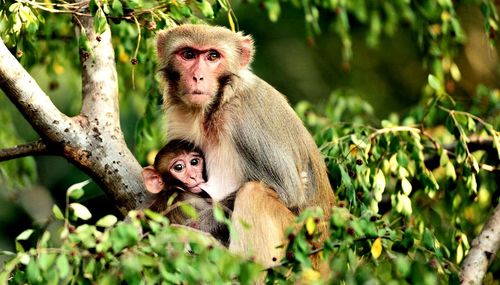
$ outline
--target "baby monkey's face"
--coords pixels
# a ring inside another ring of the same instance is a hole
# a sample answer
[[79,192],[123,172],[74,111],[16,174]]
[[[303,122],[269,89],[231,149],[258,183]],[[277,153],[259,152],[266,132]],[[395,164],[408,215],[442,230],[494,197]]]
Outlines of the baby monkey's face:
[[169,171],[172,176],[184,184],[188,191],[195,193],[201,192],[200,184],[204,183],[203,174],[204,167],[203,158],[198,152],[187,152],[180,154],[173,159],[169,165]]

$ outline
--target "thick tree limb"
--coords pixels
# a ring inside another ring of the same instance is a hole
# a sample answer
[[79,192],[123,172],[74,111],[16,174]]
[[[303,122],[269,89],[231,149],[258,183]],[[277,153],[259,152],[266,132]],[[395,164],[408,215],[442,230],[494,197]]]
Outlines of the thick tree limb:
[[[114,55],[114,51],[111,40],[111,34],[108,24],[104,33],[97,35],[94,31],[93,18],[86,16],[77,16],[78,21],[81,25],[89,40],[92,50],[90,55],[86,55],[84,51],[80,51],[82,66],[82,91],[83,100],[82,109],[80,114],[81,122],[87,132],[85,136],[77,143],[88,152],[83,154],[85,159],[81,159],[81,153],[75,153],[70,156],[81,164],[86,171],[103,189],[107,189],[107,194],[116,202],[123,214],[127,214],[128,210],[139,208],[147,198],[141,174],[142,168],[128,148],[124,139],[119,120],[118,89],[118,83]],[[74,151],[68,147],[67,151]]]
[[46,155],[51,154],[51,152],[45,143],[41,139],[36,141],[29,144],[20,145],[10,148],[0,150],[0,162],[23,157],[37,155]]
[[77,30],[86,32],[92,49],[91,54],[85,54],[81,50],[82,60],[82,71],[83,103],[80,115],[70,118],[60,112],[32,78],[12,55],[0,39],[0,87],[42,138],[43,142],[54,154],[65,158],[91,176],[94,180],[113,201],[124,215],[130,210],[139,208],[148,199],[141,175],[142,168],[130,151],[127,146],[120,126],[118,102],[118,86],[113,47],[111,41],[111,33],[108,26],[103,34],[99,35],[94,34],[93,17],[78,14],[77,19],[79,24]]
[[493,214],[486,223],[479,236],[473,240],[471,249],[462,264],[460,275],[461,284],[481,284],[490,264],[494,260],[496,255],[500,248],[500,204],[498,204]]
[[60,112],[50,99],[34,80],[9,51],[0,37],[0,87],[32,126],[39,135],[51,141],[61,141],[65,139],[64,130],[71,127],[71,120],[67,116]]

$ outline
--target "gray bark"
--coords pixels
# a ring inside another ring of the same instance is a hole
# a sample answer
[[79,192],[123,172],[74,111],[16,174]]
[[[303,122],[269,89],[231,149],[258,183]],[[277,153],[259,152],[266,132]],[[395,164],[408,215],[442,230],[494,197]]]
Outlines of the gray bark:
[[473,240],[471,249],[462,264],[460,275],[460,280],[461,284],[481,284],[490,264],[495,258],[496,254],[500,248],[500,204],[495,208],[494,212],[484,226],[480,234]]

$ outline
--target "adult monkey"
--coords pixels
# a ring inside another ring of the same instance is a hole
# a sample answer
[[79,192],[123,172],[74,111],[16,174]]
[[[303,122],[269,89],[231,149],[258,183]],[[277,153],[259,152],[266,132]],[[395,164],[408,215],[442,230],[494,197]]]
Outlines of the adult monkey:
[[[182,25],[157,34],[157,45],[161,78],[164,83],[164,106],[167,118],[168,140],[179,139],[190,141],[201,148],[205,155],[210,187],[204,189],[217,201],[237,190],[232,220],[236,222],[239,238],[231,241],[229,250],[254,255],[263,265],[270,265],[282,255],[275,247],[283,242],[283,230],[292,220],[295,214],[310,206],[320,206],[328,216],[334,201],[334,195],[329,183],[324,162],[312,138],[282,94],[248,70],[255,50],[252,38],[223,28],[204,25]],[[239,220],[243,220],[251,225],[250,230],[245,230]]]

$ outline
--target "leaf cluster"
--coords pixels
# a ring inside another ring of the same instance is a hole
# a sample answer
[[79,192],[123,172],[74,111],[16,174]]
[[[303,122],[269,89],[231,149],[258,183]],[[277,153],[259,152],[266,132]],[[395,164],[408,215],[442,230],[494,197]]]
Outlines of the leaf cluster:
[[[53,209],[54,218],[61,223],[57,231],[46,231],[40,233],[35,246],[30,246],[29,241],[36,232],[31,229],[22,232],[16,239],[16,253],[3,252],[13,257],[6,263],[0,277],[1,284],[48,284],[119,284],[123,282],[130,284],[210,284],[233,283],[251,284],[259,275],[262,269],[259,265],[232,254],[208,236],[182,227],[172,227],[166,217],[148,210],[131,212],[125,221],[118,221],[116,217],[109,215],[101,218],[94,224],[82,223],[77,221],[88,220],[91,215],[84,205],[72,201],[66,208],[65,214],[55,205]],[[82,189],[88,181],[71,186],[67,193],[68,202],[79,198],[84,194]]]

